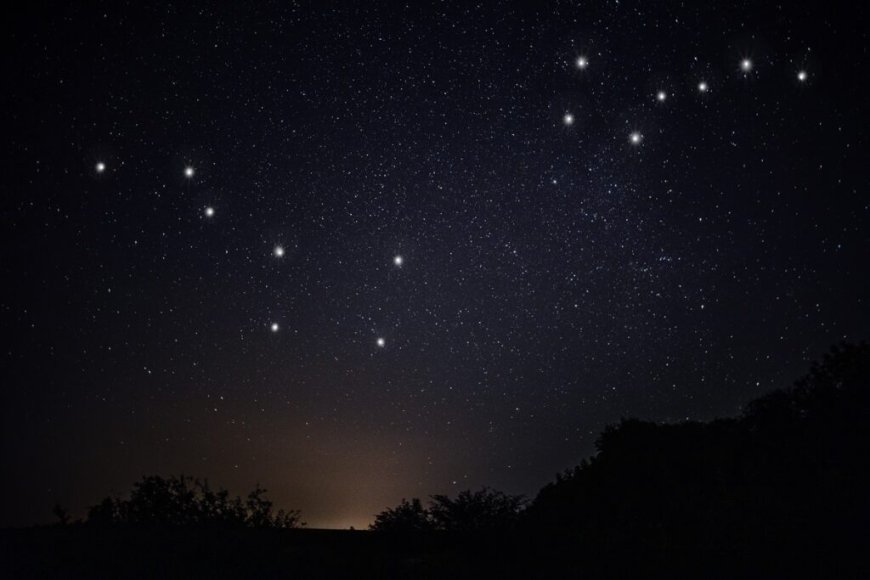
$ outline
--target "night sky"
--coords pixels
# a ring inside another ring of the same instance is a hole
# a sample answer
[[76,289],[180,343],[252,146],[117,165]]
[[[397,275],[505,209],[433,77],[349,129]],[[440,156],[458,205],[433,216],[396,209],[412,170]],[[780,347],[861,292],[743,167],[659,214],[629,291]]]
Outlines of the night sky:
[[55,501],[79,515],[107,494],[124,494],[144,473],[197,475],[242,494],[260,482],[279,507],[299,508],[310,527],[366,527],[376,513],[409,497],[487,487],[529,495],[592,452],[601,428],[629,415],[662,422],[736,415],[751,398],[789,384],[835,342],[870,338],[870,205],[865,77],[869,43],[864,7],[845,11],[834,3],[538,2],[519,3],[226,3],[33,5],[4,23],[2,247],[0,251],[2,354],[2,526],[49,522]]

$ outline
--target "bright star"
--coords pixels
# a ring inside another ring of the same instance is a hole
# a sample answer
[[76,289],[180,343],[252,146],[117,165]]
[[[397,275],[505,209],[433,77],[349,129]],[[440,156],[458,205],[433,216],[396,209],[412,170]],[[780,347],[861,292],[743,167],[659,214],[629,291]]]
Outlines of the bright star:
[[707,83],[707,82],[703,81],[699,82],[698,87],[699,92],[707,92],[709,88],[709,87]]
[[403,257],[400,255],[396,255],[393,260],[395,266],[400,267],[403,265]]
[[797,74],[797,78],[800,82],[804,82],[807,80],[808,76],[807,72],[804,70],[800,70]]
[[588,59],[584,56],[579,56],[576,60],[576,66],[577,68],[582,70],[587,68],[588,66]]
[[95,171],[98,173],[102,173],[105,171],[106,167],[105,163],[101,162],[97,162],[95,166]]
[[656,99],[660,102],[664,102],[667,98],[667,94],[663,91],[658,91],[656,95]]
[[273,252],[274,256],[280,258],[284,256],[285,252],[284,248],[282,246],[278,245],[274,248]]
[[378,347],[383,348],[385,345],[385,339],[381,337],[379,337],[378,339],[377,337],[376,343]]
[[637,131],[635,131],[631,133],[630,132],[629,139],[632,145],[638,145],[642,142],[643,137],[641,133]]
[[740,65],[740,69],[745,73],[747,73],[751,71],[753,67],[753,64],[751,60],[747,58],[745,58],[741,61]]
[[213,207],[209,206],[205,208],[204,213],[206,217],[213,217],[215,213],[215,211]]
[[278,323],[277,322],[273,322],[270,326],[270,330],[274,333],[274,332],[278,332],[279,328],[280,328]]
[[184,172],[185,177],[190,178],[194,176],[195,172],[194,168],[192,166],[189,166],[185,167]]
[[563,118],[563,121],[564,125],[569,126],[573,124],[574,122],[574,116],[570,113],[566,113]]

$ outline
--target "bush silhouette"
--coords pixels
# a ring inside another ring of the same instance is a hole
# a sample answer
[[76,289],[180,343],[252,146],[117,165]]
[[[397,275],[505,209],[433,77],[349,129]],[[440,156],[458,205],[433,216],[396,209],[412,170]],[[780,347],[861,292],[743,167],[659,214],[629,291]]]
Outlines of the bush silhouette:
[[524,503],[523,496],[512,496],[487,488],[473,492],[468,490],[460,492],[454,500],[444,494],[432,496],[428,508],[424,509],[419,498],[414,498],[409,502],[403,499],[401,504],[378,514],[370,528],[377,531],[406,532],[433,530],[453,532],[490,531],[512,529],[517,522]]
[[404,498],[396,508],[389,508],[375,516],[375,521],[370,526],[371,530],[390,532],[416,532],[427,531],[435,529],[434,523],[427,509],[423,507],[419,498],[414,498],[409,502]]
[[524,500],[522,496],[512,496],[487,488],[474,492],[468,490],[460,492],[454,500],[444,495],[432,496],[429,512],[437,529],[461,532],[511,529],[517,522]]
[[274,511],[272,502],[264,497],[267,490],[258,486],[248,494],[245,500],[240,497],[231,497],[226,489],[212,490],[207,481],[183,476],[174,477],[146,476],[135,484],[128,500],[108,497],[89,509],[87,523],[98,525],[108,525],[123,524],[161,526],[214,526],[266,528],[293,528],[303,526],[299,511]]
[[71,518],[67,510],[59,504],[55,504],[52,510],[52,512],[58,520],[56,525],[62,526],[69,525]]

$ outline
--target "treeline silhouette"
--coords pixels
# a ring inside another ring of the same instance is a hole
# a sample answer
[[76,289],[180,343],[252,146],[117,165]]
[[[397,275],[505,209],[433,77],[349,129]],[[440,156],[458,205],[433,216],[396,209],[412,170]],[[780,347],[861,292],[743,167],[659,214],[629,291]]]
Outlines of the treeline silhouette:
[[[91,525],[208,526],[266,528],[297,528],[305,525],[298,510],[282,510],[274,511],[272,502],[265,497],[267,490],[258,486],[245,497],[231,497],[226,489],[212,490],[207,481],[182,475],[165,478],[157,476],[146,476],[139,482],[135,483],[128,499],[108,497],[98,504],[90,508],[86,522]],[[57,505],[54,511],[63,524],[69,520],[65,511]]]
[[867,547],[870,501],[870,346],[839,345],[790,389],[775,391],[750,403],[740,418],[666,425],[630,420],[604,430],[597,442],[598,453],[541,490],[525,515],[526,524],[564,555],[569,544],[580,547],[585,564],[595,563],[602,574],[615,569],[673,571],[676,565],[689,570],[732,570],[804,575],[811,571],[825,577],[855,558]]
[[825,577],[867,568],[862,554],[870,545],[870,345],[839,344],[791,388],[775,391],[749,403],[739,418],[666,424],[630,419],[605,429],[596,442],[597,454],[558,476],[521,512],[521,499],[493,492],[464,493],[452,503],[437,495],[427,511],[417,498],[377,515],[372,530],[413,532],[433,526],[453,530],[439,518],[443,505],[462,504],[461,514],[483,514],[460,529],[495,527],[517,529],[503,544],[514,547],[502,555],[530,565],[529,573],[555,575],[575,570],[587,577],[681,574],[706,577],[733,577],[734,573],[767,576]]
[[463,533],[470,532],[490,532],[499,530],[512,529],[517,525],[524,502],[523,496],[511,496],[495,490],[484,488],[475,492],[468,490],[459,493],[455,499],[442,495],[432,496],[428,508],[424,508],[419,498],[413,498],[410,502],[404,499],[398,507],[388,509],[378,514],[370,529],[385,532],[413,532],[438,531]]
[[[227,576],[376,577],[431,578],[521,577],[526,578],[733,577],[870,577],[866,553],[870,540],[870,345],[839,344],[790,388],[775,391],[749,403],[740,417],[710,421],[661,424],[629,418],[605,429],[596,442],[596,453],[542,488],[532,502],[488,488],[461,492],[454,498],[436,494],[425,504],[417,497],[377,514],[369,532],[280,530],[303,526],[299,511],[275,511],[259,486],[244,498],[209,489],[208,482],[186,477],[146,477],[135,485],[128,499],[108,498],[90,509],[83,526],[60,525],[51,531],[82,530],[84,535],[66,536],[68,545],[54,538],[51,551],[16,535],[22,555],[30,548],[40,562],[66,558],[90,575],[128,576],[127,561],[132,558],[158,576],[178,574],[179,568],[160,568],[151,555],[172,553],[185,574]],[[122,557],[108,568],[93,564],[106,554],[94,547],[106,544]],[[155,535],[140,530],[168,530],[158,544],[148,544]],[[69,515],[58,506],[55,511],[61,523],[69,523]],[[190,528],[211,532],[184,535]],[[127,540],[117,531],[134,534]]]

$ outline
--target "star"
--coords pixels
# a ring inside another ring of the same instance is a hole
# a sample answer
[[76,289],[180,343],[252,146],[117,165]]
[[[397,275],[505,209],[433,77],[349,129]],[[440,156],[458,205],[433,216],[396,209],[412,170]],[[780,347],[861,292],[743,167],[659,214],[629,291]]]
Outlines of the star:
[[400,255],[396,255],[393,260],[393,262],[395,266],[400,267],[403,265],[403,257]]
[[376,341],[377,346],[381,348],[385,347],[385,339],[382,337],[378,337]]
[[664,91],[661,90],[657,92],[656,97],[657,101],[662,102],[666,101],[667,95]]
[[195,173],[195,169],[191,166],[187,166],[184,170],[184,175],[189,179],[193,177]]
[[797,73],[797,77],[798,81],[802,82],[806,81],[808,77],[808,73],[804,70],[801,70]]
[[566,113],[563,117],[563,121],[564,125],[569,126],[573,124],[574,122],[574,116],[570,113]]
[[576,60],[576,67],[581,70],[583,70],[587,68],[589,63],[588,64],[588,59],[584,56],[579,56]]
[[630,143],[633,145],[639,145],[643,139],[643,135],[639,132],[637,131],[633,131],[635,132],[630,133],[629,138]]
[[708,91],[709,87],[707,82],[703,81],[702,81],[700,82],[699,82],[697,87],[699,92],[703,93]]
[[205,216],[210,218],[214,216],[215,212],[214,208],[211,206],[207,206],[204,210],[204,212]]
[[747,58],[745,58],[741,61],[740,65],[740,69],[745,73],[749,73],[752,70],[753,66],[753,64],[751,60]]
[[276,245],[274,248],[273,253],[274,256],[280,258],[284,256],[285,252],[284,248],[280,245]]
[[272,322],[270,326],[270,330],[274,333],[279,331],[280,328],[278,323],[276,322]]
[[106,167],[105,163],[101,162],[97,162],[95,166],[95,171],[99,174],[103,173],[106,169]]

